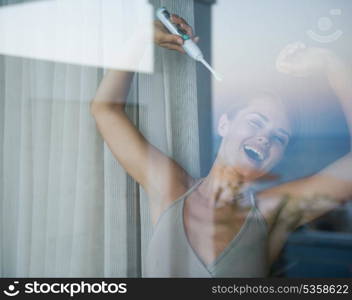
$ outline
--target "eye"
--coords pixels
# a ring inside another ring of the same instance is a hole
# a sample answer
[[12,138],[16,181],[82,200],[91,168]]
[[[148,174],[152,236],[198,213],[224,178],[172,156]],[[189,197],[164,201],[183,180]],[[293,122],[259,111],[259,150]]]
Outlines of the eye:
[[275,138],[273,139],[277,141],[281,144],[284,145],[286,142],[285,138],[284,138],[280,136],[276,135],[272,138]]
[[263,128],[263,123],[261,121],[254,119],[249,119],[248,122],[251,126],[258,128]]

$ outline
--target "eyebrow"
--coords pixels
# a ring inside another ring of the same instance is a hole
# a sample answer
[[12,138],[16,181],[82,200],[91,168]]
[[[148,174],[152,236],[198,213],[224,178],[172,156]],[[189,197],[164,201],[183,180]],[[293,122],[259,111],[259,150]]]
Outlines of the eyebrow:
[[259,115],[257,116],[261,117],[264,121],[269,122],[269,119],[264,115],[258,112],[254,112],[251,114]]
[[287,135],[288,138],[290,138],[290,134],[285,130],[281,128],[280,128],[277,130],[283,134]]
[[[269,119],[264,115],[258,112],[254,112],[251,114],[254,114],[258,116],[266,122],[269,122]],[[278,131],[283,134],[284,134],[285,136],[286,134],[289,139],[291,137],[289,133],[285,130],[281,128],[279,128]]]

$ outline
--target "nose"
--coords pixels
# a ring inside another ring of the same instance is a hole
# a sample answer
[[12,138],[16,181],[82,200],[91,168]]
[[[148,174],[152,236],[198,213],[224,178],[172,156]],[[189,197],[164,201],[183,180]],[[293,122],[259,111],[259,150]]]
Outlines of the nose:
[[257,142],[258,142],[263,146],[268,146],[269,144],[269,139],[267,137],[263,136],[258,136],[257,138]]

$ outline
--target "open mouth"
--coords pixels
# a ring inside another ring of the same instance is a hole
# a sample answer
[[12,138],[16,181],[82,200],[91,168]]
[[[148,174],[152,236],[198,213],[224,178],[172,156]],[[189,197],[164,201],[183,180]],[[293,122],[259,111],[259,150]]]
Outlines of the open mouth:
[[247,145],[244,146],[244,151],[249,158],[257,163],[261,163],[264,159],[264,153],[259,150],[251,146]]

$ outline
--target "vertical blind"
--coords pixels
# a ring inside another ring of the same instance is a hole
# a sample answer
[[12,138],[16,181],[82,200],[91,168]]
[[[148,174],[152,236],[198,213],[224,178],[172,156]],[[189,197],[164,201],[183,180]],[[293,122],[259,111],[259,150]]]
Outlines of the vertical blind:
[[[89,111],[89,104],[104,73],[103,69],[98,68],[0,55],[0,277],[108,277],[141,276],[144,255],[151,233],[151,227],[147,197],[142,189],[130,178],[113,157],[98,132],[94,121]],[[199,177],[199,143],[196,74],[195,61],[171,51],[155,48],[155,72],[151,74],[139,74],[135,77],[128,100],[127,113],[150,142],[180,163],[194,177]],[[193,0],[180,1],[174,0],[162,1],[152,0],[153,7],[164,6],[188,20],[190,24],[194,24]],[[0,5],[17,3],[20,1],[1,0]]]

